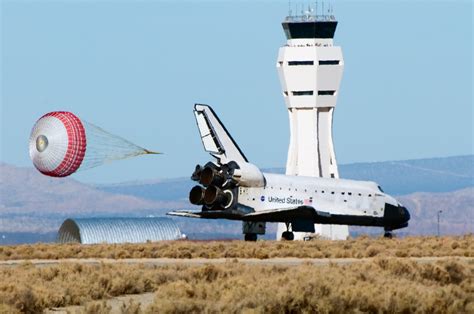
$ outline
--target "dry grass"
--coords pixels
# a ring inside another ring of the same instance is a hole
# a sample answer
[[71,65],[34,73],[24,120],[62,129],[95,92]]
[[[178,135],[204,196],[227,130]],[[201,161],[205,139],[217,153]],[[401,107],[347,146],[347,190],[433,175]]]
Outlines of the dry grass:
[[0,246],[0,260],[31,259],[95,258],[111,258],[115,259],[132,258],[157,258],[161,257],[172,258],[258,258],[263,259],[277,257],[319,258],[343,258],[386,257],[456,256],[474,257],[474,235],[445,237],[410,237],[398,239],[392,239],[361,237],[344,241],[315,240],[307,242],[296,241],[292,242],[262,241],[251,243],[242,241],[212,242],[174,241],[141,244],[99,245],[63,244],[43,244],[8,246]]
[[390,258],[377,258],[373,260],[347,265],[316,266],[307,264],[300,266],[253,266],[235,262],[217,265],[191,266],[147,267],[141,265],[115,264],[90,265],[66,264],[43,267],[36,267],[29,263],[16,267],[0,269],[0,312],[36,313],[48,308],[88,303],[83,310],[90,313],[108,313],[111,308],[101,300],[120,295],[150,292],[155,292],[154,304],[144,309],[133,302],[121,308],[122,313],[194,313],[198,312],[217,313],[225,312],[280,313],[310,312],[315,313],[376,312],[395,313],[403,312],[446,313],[474,313],[474,264],[454,259],[428,264],[418,264],[412,261]]
[[[154,291],[157,283],[149,279],[155,273],[154,269],[142,266],[115,265],[86,266],[79,264],[66,263],[50,267],[36,267],[29,262],[17,267],[0,269],[0,301],[22,312],[31,313],[36,313],[46,308],[82,304],[87,301],[104,299],[114,296]],[[93,307],[102,307],[102,304],[92,304],[90,312],[96,312]]]
[[452,261],[433,265],[419,265],[411,262],[384,259],[380,259],[375,262],[342,266],[315,267],[310,265],[296,268],[280,267],[256,267],[244,266],[222,267],[210,266],[193,270],[191,278],[167,283],[158,289],[154,304],[147,309],[150,314],[159,311],[164,313],[185,312],[241,313],[249,310],[259,313],[318,313],[376,312],[407,313],[415,312],[436,313],[458,313],[474,311],[473,265],[468,265]]

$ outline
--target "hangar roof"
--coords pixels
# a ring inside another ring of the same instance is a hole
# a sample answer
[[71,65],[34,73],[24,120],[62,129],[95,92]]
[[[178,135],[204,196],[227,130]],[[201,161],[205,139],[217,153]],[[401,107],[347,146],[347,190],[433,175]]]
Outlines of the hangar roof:
[[108,243],[141,243],[149,241],[174,240],[181,238],[181,233],[175,222],[168,218],[155,217],[151,218],[78,218],[65,220],[58,231],[57,240],[60,243],[81,243],[85,244]]

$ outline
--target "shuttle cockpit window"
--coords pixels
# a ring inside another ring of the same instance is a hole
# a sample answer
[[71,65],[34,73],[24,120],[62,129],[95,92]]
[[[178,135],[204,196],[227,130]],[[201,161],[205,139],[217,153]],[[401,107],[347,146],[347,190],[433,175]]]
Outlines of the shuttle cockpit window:
[[381,186],[378,186],[379,191],[383,193],[384,193],[383,188],[382,190]]

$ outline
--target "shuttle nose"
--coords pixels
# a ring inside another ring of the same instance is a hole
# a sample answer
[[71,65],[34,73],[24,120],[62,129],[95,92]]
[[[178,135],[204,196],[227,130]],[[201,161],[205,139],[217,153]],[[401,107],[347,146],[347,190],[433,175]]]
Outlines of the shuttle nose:
[[384,222],[385,226],[394,229],[402,228],[407,226],[410,219],[410,215],[408,211],[405,207],[401,206],[396,206],[386,203],[384,213]]
[[399,207],[402,212],[403,221],[406,222],[408,222],[409,221],[411,217],[409,211],[405,208],[407,207],[400,206]]

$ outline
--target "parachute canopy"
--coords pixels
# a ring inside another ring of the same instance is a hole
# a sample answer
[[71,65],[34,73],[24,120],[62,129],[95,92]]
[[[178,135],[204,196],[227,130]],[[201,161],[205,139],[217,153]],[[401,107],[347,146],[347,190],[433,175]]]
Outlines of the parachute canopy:
[[43,174],[54,177],[63,177],[68,176],[77,171],[92,168],[114,160],[123,159],[145,154],[158,154],[157,152],[153,152],[136,145],[118,136],[111,134],[96,126],[80,119],[71,112],[59,111],[47,113],[38,120],[32,129],[29,142],[29,149],[30,157],[35,167]]

